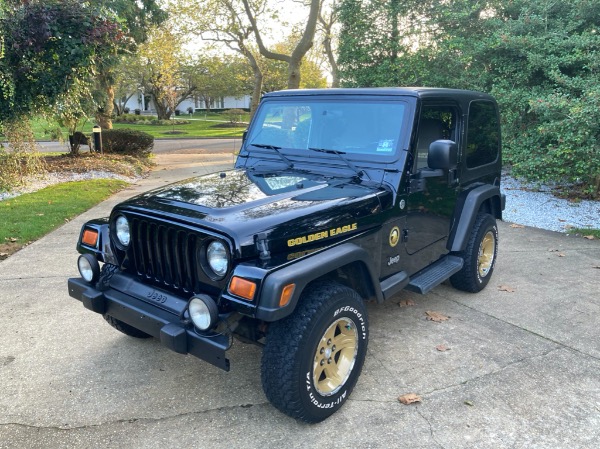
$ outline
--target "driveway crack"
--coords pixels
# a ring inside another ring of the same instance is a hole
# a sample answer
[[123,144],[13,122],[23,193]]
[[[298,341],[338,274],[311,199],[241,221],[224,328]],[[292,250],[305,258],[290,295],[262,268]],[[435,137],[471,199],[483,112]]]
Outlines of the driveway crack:
[[13,422],[1,423],[0,428],[12,426],[29,429],[44,430],[59,431],[64,432],[99,428],[107,426],[141,422],[148,423],[158,423],[164,421],[192,416],[197,416],[220,411],[227,410],[244,409],[256,406],[268,405],[270,403],[265,401],[260,403],[254,403],[226,406],[218,407],[210,409],[197,411],[193,411],[172,415],[163,416],[158,418],[131,418],[112,421],[108,421],[100,423],[75,426],[64,425],[52,426],[41,426],[37,425]]

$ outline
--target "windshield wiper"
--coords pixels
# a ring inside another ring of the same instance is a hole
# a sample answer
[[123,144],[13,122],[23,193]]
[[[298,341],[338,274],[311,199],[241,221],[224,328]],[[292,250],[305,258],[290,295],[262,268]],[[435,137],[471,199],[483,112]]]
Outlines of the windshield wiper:
[[288,158],[280,151],[281,147],[276,146],[268,144],[249,143],[251,144],[248,145],[251,145],[255,147],[273,150],[288,166],[288,168],[293,168],[294,166],[293,162]]
[[360,169],[354,165],[351,161],[344,156],[346,152],[336,150],[320,148],[313,148],[309,147],[308,150],[323,153],[330,154],[334,154],[338,156],[341,160],[357,174],[359,178],[365,174],[370,181],[371,179],[368,173],[364,170]]

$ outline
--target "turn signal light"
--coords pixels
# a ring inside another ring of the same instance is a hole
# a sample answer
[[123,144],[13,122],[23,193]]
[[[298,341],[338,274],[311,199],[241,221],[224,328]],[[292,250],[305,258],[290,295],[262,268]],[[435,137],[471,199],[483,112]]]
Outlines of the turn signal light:
[[82,239],[82,243],[88,246],[95,247],[97,246],[98,238],[98,232],[95,230],[89,229],[85,229],[83,235]]
[[295,290],[295,284],[292,283],[285,286],[283,289],[280,297],[279,306],[282,307],[286,306],[290,301],[292,297]]
[[239,277],[235,276],[231,280],[229,286],[229,292],[235,295],[251,301],[253,300],[255,295],[256,289],[256,285],[255,283]]

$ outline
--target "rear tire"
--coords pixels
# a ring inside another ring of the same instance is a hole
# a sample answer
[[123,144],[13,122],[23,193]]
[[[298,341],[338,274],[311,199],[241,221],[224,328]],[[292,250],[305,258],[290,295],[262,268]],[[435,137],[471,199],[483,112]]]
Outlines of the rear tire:
[[456,289],[474,293],[481,291],[488,283],[492,275],[497,257],[498,245],[498,230],[495,218],[491,215],[486,213],[480,213],[477,216],[467,243],[465,250],[455,254],[462,258],[464,263],[462,269],[450,278],[450,282]]
[[354,290],[334,282],[323,282],[310,287],[304,292],[294,313],[284,319],[270,324],[263,353],[261,369],[263,388],[267,397],[274,406],[284,413],[294,418],[310,423],[320,422],[336,412],[349,397],[359,377],[365,358],[368,341],[368,325],[366,308],[361,298]]

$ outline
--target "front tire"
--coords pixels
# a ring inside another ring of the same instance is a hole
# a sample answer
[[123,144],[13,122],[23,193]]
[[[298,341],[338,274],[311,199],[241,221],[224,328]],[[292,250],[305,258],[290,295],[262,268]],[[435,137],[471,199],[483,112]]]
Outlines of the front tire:
[[491,215],[486,213],[477,214],[465,251],[455,254],[463,259],[464,264],[462,269],[450,278],[450,282],[456,289],[474,293],[481,291],[488,284],[493,272],[496,260],[498,248],[498,230],[495,218]]
[[304,292],[294,313],[287,317],[270,325],[262,359],[262,383],[266,396],[273,405],[285,414],[309,423],[320,422],[336,412],[348,398],[358,379],[365,359],[368,341],[368,325],[366,308],[361,298],[354,290],[334,282],[323,282],[310,287]]

